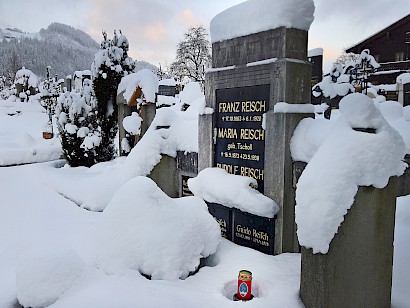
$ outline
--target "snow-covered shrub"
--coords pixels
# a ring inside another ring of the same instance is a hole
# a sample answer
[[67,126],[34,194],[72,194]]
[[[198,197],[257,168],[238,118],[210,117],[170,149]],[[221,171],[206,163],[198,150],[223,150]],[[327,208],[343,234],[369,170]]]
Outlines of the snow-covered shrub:
[[17,297],[19,303],[25,307],[38,308],[46,307],[52,304],[81,277],[85,269],[85,262],[80,258],[76,252],[70,249],[56,249],[55,246],[52,250],[48,249],[44,251],[37,249],[34,251],[26,252],[24,256],[19,261],[16,268],[16,275]]
[[91,69],[93,81],[93,88],[98,102],[97,107],[98,112],[96,114],[98,122],[101,128],[101,139],[100,143],[95,149],[97,154],[96,158],[100,162],[112,160],[115,156],[115,148],[114,139],[118,130],[117,115],[117,106],[116,101],[117,89],[121,79],[125,75],[134,70],[135,65],[132,59],[127,54],[129,47],[127,38],[121,34],[119,38],[114,30],[114,36],[112,40],[108,39],[105,32],[100,51],[96,53]]
[[97,117],[96,100],[92,88],[90,80],[85,80],[84,85],[80,93],[72,92],[67,92],[58,98],[56,110],[57,121],[57,125],[59,132],[64,156],[69,164],[74,167],[79,166],[91,166],[98,162],[96,148],[100,145],[101,139],[101,129],[98,123]]
[[188,197],[176,199],[172,199],[159,189],[153,181],[145,177],[135,177],[120,188],[102,214],[101,221],[96,227],[95,242],[97,265],[109,274],[117,274],[129,271],[137,271],[149,276],[153,279],[174,280],[187,277],[189,273],[194,271],[198,268],[201,258],[215,253],[221,237],[219,225],[209,213],[204,201],[196,197]]

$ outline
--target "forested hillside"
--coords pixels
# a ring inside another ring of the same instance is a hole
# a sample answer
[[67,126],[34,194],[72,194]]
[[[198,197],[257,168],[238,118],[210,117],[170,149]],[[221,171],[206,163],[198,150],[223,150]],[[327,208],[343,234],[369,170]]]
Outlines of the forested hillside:
[[84,32],[73,27],[58,23],[53,23],[46,29],[41,29],[38,34],[28,33],[23,33],[16,29],[0,29],[0,75],[9,76],[14,76],[15,72],[23,66],[34,72],[37,76],[44,77],[46,73],[46,67],[51,65],[51,72],[53,75],[57,74],[59,78],[64,78],[77,70],[90,69],[95,54],[98,50],[99,44]]

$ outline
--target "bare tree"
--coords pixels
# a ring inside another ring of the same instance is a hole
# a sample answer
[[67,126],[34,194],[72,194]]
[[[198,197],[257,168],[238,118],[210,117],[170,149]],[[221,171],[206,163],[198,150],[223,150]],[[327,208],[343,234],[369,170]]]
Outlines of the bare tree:
[[10,56],[9,64],[7,70],[7,74],[10,79],[14,81],[15,75],[18,70],[22,68],[22,64],[20,59],[18,55],[14,50]]
[[346,66],[351,65],[356,63],[356,62],[360,57],[360,55],[353,53],[347,53],[345,52],[337,58],[334,64],[339,64],[343,66]]
[[179,78],[181,81],[184,77],[188,77],[194,81],[204,83],[205,79],[205,70],[211,58],[211,49],[206,29],[202,26],[198,26],[194,27],[190,27],[184,35],[184,39],[180,41],[177,47],[176,60],[171,65],[170,69],[172,74]]

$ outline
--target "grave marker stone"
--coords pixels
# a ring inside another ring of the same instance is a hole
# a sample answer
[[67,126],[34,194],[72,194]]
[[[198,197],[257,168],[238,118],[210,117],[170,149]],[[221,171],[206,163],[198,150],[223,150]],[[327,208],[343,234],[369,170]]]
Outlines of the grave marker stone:
[[[222,167],[230,173],[256,178],[258,185],[258,190],[274,200],[281,208],[275,224],[274,254],[299,251],[294,220],[294,196],[292,160],[290,154],[290,139],[301,118],[312,115],[273,112],[275,104],[281,102],[292,104],[310,103],[311,65],[307,60],[307,31],[282,27],[278,28],[218,42],[212,43],[212,68],[206,73],[205,90],[206,106],[214,109],[214,115],[201,115],[199,119],[199,154],[198,167],[199,171],[209,167]],[[265,117],[266,131],[262,128],[262,117]]]
[[345,216],[343,221],[331,243],[327,254],[313,254],[312,249],[302,248],[302,254],[301,261],[302,265],[300,295],[305,307],[310,308],[330,307],[334,308],[355,307],[391,307],[391,299],[394,227],[396,203],[397,177],[392,177],[388,185],[382,189],[371,187],[359,187],[354,203]]

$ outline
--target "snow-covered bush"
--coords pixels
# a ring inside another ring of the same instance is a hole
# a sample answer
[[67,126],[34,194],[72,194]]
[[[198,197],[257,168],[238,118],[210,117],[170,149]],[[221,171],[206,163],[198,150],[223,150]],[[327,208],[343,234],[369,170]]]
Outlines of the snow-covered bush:
[[127,54],[129,47],[127,38],[122,34],[118,37],[114,30],[114,36],[112,40],[108,39],[106,33],[103,33],[104,39],[101,44],[101,49],[96,54],[91,68],[93,81],[93,88],[98,102],[97,107],[97,119],[101,129],[101,139],[100,143],[95,149],[97,154],[96,158],[100,162],[112,160],[115,156],[115,148],[114,139],[118,130],[117,115],[117,106],[116,101],[117,89],[120,82],[121,78],[131,72],[135,69],[135,65],[133,61]]
[[58,98],[56,110],[57,123],[64,156],[68,163],[73,167],[80,166],[91,166],[98,162],[97,153],[96,148],[101,144],[101,129],[98,124],[96,107],[97,103],[92,88],[90,80],[85,80],[84,85],[80,93],[72,92],[67,92]]
[[46,307],[52,304],[81,277],[85,269],[85,264],[75,251],[66,248],[60,249],[54,247],[52,250],[48,249],[44,251],[37,250],[26,252],[24,256],[19,261],[16,268],[16,275],[17,297],[19,303],[25,307],[38,308]]
[[187,277],[189,273],[194,271],[199,267],[200,259],[215,253],[221,237],[219,225],[209,213],[204,201],[196,197],[188,197],[176,199],[169,198],[166,194],[159,189],[153,181],[145,177],[135,177],[120,188],[102,214],[101,221],[96,227],[95,244],[97,265],[109,274],[117,274],[129,271],[136,271],[149,276],[153,279],[174,280]]
[[[321,97],[321,102],[327,104],[331,108],[338,108],[340,100],[347,95],[356,91],[355,87],[363,92],[368,87],[367,80],[368,74],[381,66],[375,60],[368,49],[364,49],[355,61],[348,61],[341,63],[335,63],[330,71],[323,79],[323,80],[312,87],[312,94],[316,97]],[[330,118],[330,108],[325,113],[325,118]]]

